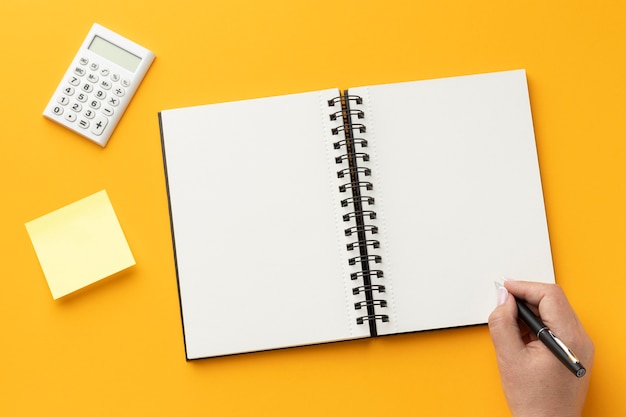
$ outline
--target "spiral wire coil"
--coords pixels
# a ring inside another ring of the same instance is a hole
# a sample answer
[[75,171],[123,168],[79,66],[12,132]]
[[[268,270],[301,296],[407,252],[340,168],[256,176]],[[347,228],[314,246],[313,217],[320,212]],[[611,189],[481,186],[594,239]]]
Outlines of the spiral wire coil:
[[358,159],[368,163],[370,155],[362,149],[368,147],[368,140],[354,135],[367,132],[365,123],[354,123],[354,119],[362,120],[366,118],[364,111],[358,108],[350,108],[364,104],[360,96],[345,93],[328,101],[328,107],[342,107],[329,114],[330,121],[341,121],[342,124],[331,129],[331,135],[344,137],[332,143],[334,149],[345,152],[335,158],[335,163],[345,166],[337,172],[337,177],[347,181],[339,186],[339,192],[351,194],[340,201],[342,207],[348,207],[352,210],[342,216],[342,220],[351,224],[343,230],[346,237],[356,235],[357,240],[347,244],[347,251],[356,253],[348,258],[349,265],[359,267],[359,271],[350,274],[350,279],[360,281],[361,285],[351,288],[354,295],[364,294],[365,299],[354,303],[354,310],[366,311],[355,319],[358,325],[368,324],[372,336],[377,336],[376,321],[389,322],[389,315],[377,313],[377,308],[387,308],[387,301],[379,296],[385,292],[385,285],[372,284],[372,278],[383,279],[383,270],[370,268],[371,266],[382,262],[382,256],[369,253],[369,250],[380,248],[380,242],[371,236],[378,234],[378,226],[366,222],[376,218],[376,211],[371,209],[375,202],[374,198],[364,194],[373,189],[374,183],[363,179],[371,176],[371,168],[358,166]]

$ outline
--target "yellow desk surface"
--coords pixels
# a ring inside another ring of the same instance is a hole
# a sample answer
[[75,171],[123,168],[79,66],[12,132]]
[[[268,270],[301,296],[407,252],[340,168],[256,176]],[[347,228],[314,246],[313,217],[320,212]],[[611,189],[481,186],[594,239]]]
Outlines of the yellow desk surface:
[[[329,1],[253,0],[159,2],[110,0],[103,2],[4,0],[0,9],[0,106],[1,244],[0,333],[0,416],[251,416],[385,415],[390,416],[507,416],[487,326],[399,336],[189,362],[185,362],[157,117],[161,109],[321,89],[405,81],[519,68],[527,69],[557,280],[562,285],[597,346],[597,354],[585,416],[626,416],[624,347],[626,335],[626,7],[622,1],[449,1],[445,0]],[[43,118],[41,112],[94,20],[155,51],[157,58],[106,148],[102,148]],[[131,269],[54,302],[23,223],[106,188],[137,263]]]

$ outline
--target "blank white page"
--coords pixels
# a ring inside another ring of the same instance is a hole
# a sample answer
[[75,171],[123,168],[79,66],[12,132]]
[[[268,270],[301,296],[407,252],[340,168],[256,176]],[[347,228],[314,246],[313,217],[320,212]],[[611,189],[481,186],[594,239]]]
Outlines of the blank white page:
[[525,74],[523,70],[350,89],[350,94],[363,96],[366,132],[363,136],[369,140],[372,173],[380,233],[382,261],[389,305],[384,311],[391,316],[388,324],[378,323],[380,334],[414,331],[484,323],[495,305],[494,281],[504,277],[550,282],[554,281],[552,261]]
[[354,309],[351,305],[345,241],[341,231],[336,172],[328,122],[328,99],[339,94],[337,89],[317,92],[163,111],[161,119],[178,274],[187,355],[189,359],[333,341],[368,336],[368,328],[354,324]]

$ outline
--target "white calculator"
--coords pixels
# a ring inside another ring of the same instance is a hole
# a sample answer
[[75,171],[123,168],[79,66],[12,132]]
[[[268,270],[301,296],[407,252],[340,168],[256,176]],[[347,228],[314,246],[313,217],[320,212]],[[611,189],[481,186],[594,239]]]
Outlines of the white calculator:
[[98,24],[94,24],[88,34],[45,109],[42,115],[68,128],[103,147],[105,146],[138,87],[144,77],[155,57],[154,53]]

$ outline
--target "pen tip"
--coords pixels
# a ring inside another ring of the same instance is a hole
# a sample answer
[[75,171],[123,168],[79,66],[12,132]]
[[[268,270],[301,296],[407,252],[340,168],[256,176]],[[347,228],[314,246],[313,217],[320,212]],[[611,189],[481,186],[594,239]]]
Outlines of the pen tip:
[[504,287],[503,284],[497,281],[494,281],[494,286],[495,284],[496,289],[499,289]]

